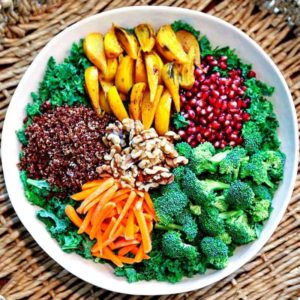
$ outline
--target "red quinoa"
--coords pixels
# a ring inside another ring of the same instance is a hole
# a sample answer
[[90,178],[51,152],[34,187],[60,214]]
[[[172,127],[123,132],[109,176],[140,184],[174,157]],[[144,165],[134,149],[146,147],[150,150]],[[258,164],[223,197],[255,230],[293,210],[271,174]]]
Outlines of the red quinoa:
[[49,110],[44,114],[34,118],[32,124],[27,128],[25,133],[28,141],[27,145],[23,147],[24,155],[20,162],[19,167],[28,172],[28,177],[35,179],[46,179],[53,186],[55,186],[65,191],[74,192],[78,190],[84,182],[95,179],[99,176],[96,172],[96,167],[102,164],[103,156],[108,149],[102,142],[102,135],[104,134],[106,126],[115,119],[107,114],[101,120],[92,109],[83,106],[75,107],[63,106],[65,107],[58,107],[53,110]]

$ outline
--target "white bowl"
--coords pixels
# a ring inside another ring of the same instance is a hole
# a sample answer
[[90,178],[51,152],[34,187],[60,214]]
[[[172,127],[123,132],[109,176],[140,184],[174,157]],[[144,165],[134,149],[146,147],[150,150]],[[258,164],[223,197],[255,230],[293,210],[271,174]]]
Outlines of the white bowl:
[[[292,192],[296,176],[298,148],[296,115],[292,99],[285,80],[273,62],[257,44],[245,34],[233,26],[215,17],[202,13],[185,9],[166,7],[129,7],[110,11],[93,16],[76,23],[59,34],[48,43],[37,56],[26,72],[18,86],[12,99],[7,112],[2,137],[2,160],[6,186],[12,203],[17,214],[21,221],[36,241],[57,263],[76,276],[96,286],[120,293],[144,295],[171,294],[195,290],[216,282],[232,273],[254,257],[274,232],[286,209]],[[38,208],[29,204],[24,195],[17,165],[19,157],[20,145],[15,134],[16,130],[22,127],[22,121],[25,116],[25,105],[31,101],[30,92],[37,90],[39,83],[43,78],[46,65],[50,56],[54,56],[57,61],[62,61],[68,54],[71,44],[82,38],[88,33],[94,31],[106,32],[113,22],[125,27],[132,27],[140,23],[149,22],[157,28],[163,24],[170,23],[179,19],[186,21],[206,35],[214,46],[229,46],[236,49],[239,56],[247,63],[252,63],[258,78],[277,88],[271,100],[274,104],[275,110],[280,124],[279,135],[282,142],[282,150],[287,156],[284,179],[279,188],[273,200],[274,209],[269,220],[265,225],[260,238],[251,244],[238,248],[234,255],[230,260],[228,267],[220,271],[209,271],[204,275],[198,275],[191,278],[187,278],[176,284],[155,281],[147,282],[139,282],[130,284],[123,278],[116,277],[113,273],[113,269],[107,264],[103,265],[84,259],[78,255],[64,253],[46,230],[44,225],[34,216]]]

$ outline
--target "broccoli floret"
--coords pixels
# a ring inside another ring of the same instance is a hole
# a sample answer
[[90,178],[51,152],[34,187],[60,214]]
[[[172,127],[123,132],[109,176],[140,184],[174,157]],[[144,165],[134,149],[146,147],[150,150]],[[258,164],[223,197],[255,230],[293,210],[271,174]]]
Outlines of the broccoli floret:
[[282,180],[283,176],[284,167],[285,161],[285,156],[282,152],[278,151],[274,151],[268,150],[270,151],[264,151],[265,161],[266,164],[268,164],[268,167],[270,176],[276,180]]
[[204,255],[205,255],[207,262],[217,269],[223,269],[227,266],[228,262],[228,248],[227,246],[221,239],[213,237],[204,237],[201,242],[200,245],[201,250]]
[[204,172],[207,171],[212,173],[216,173],[218,164],[227,155],[227,151],[221,152],[217,154],[215,154],[215,149],[211,143],[207,142],[200,144],[195,148],[192,151],[192,153],[189,159],[189,166],[195,174],[199,175]]
[[174,169],[173,168],[174,179],[176,183],[180,184],[184,176],[186,168],[183,166],[179,166],[181,167],[178,167]]
[[233,212],[228,212],[223,214],[223,216],[226,219],[225,224],[226,231],[228,232],[232,239],[233,243],[237,244],[238,245],[246,244],[256,239],[257,238],[255,230],[249,224],[248,219],[246,214],[241,211],[237,211]]
[[239,209],[246,210],[250,208],[253,202],[254,197],[254,193],[250,186],[246,183],[239,180],[238,180],[233,183],[230,186],[226,194],[226,200],[230,207],[234,209]]
[[256,197],[262,200],[267,200],[272,201],[272,199],[273,197],[271,192],[266,186],[262,185],[253,185],[252,188],[254,192],[255,196]]
[[268,200],[256,200],[252,206],[249,213],[254,223],[255,222],[260,222],[265,220],[269,218],[271,206],[271,202]]
[[179,190],[174,189],[167,192],[163,193],[163,195],[153,200],[157,216],[160,222],[167,224],[172,222],[174,217],[175,216],[182,212],[185,207],[186,207],[188,203],[188,199],[186,195],[182,192]]
[[210,180],[199,180],[196,176],[191,170],[187,169],[184,176],[182,180],[182,189],[185,194],[192,200],[197,204],[202,205],[208,205],[213,202],[215,198],[214,191],[221,190],[229,189],[229,185],[218,181]]
[[201,214],[201,206],[197,205],[190,204],[190,207],[189,207],[192,214],[198,216]]
[[265,156],[262,152],[258,152],[251,156],[251,157],[249,162],[247,163],[242,164],[240,172],[240,178],[243,179],[249,177],[250,177],[258,184],[265,184],[270,187],[274,189],[274,185],[271,181],[270,177],[268,173],[269,169],[269,165],[265,163]]
[[224,159],[220,162],[219,167],[219,172],[222,174],[227,174],[232,176],[232,178],[236,180],[238,177],[240,167],[242,162],[244,161],[248,161],[249,157],[245,155],[247,154],[246,150],[240,147],[236,147],[228,153]]
[[191,242],[195,239],[198,234],[198,227],[196,222],[190,211],[186,209],[176,217],[176,221],[177,223],[182,225],[182,230],[185,234],[186,238],[189,242]]
[[220,239],[227,245],[231,244],[232,243],[232,239],[230,235],[226,232],[223,232],[223,233],[217,236],[216,237]]
[[254,98],[251,102],[250,108],[246,111],[251,115],[251,120],[253,120],[257,123],[262,124],[264,124],[269,116],[273,114],[273,106],[271,102],[266,100],[265,98],[261,98],[258,100],[259,99],[254,100]]
[[243,125],[242,134],[244,141],[244,145],[246,149],[250,153],[254,153],[260,149],[263,139],[263,137],[260,131],[259,126],[254,122],[250,121],[248,122],[247,122]]
[[190,158],[192,154],[193,149],[188,143],[184,142],[179,142],[181,143],[177,143],[175,147],[177,151],[180,155],[184,156],[189,159],[190,159]]
[[163,235],[162,242],[162,250],[165,255],[172,258],[177,259],[183,259],[192,260],[198,257],[200,255],[199,254],[196,247],[188,244],[186,244],[182,241],[181,236],[179,232],[172,231],[168,231]]
[[218,196],[216,197],[214,202],[213,205],[215,207],[221,212],[224,212],[228,210],[228,204],[224,195],[220,196]]
[[224,233],[225,229],[224,224],[224,219],[220,218],[218,209],[214,207],[209,207],[205,209],[202,209],[201,214],[199,217],[199,222],[198,220],[199,228],[200,232],[204,235],[213,236],[217,236]]

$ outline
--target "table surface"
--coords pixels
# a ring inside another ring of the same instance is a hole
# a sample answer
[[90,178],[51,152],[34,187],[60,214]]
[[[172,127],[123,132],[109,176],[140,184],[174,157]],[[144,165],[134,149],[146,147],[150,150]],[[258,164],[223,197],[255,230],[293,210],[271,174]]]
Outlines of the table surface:
[[[283,16],[276,16],[255,6],[254,1],[248,0],[227,0],[223,1],[203,0],[139,0],[118,0],[108,1],[88,0],[70,1],[51,0],[43,5],[38,5],[36,1],[20,0],[18,6],[0,15],[0,125],[2,129],[7,107],[17,85],[28,66],[42,47],[55,35],[71,24],[87,16],[118,7],[133,5],[164,5],[184,7],[213,14],[229,22],[243,30],[261,45],[279,67],[284,75],[292,94],[297,112],[298,123],[300,116],[300,38],[286,23]],[[0,294],[7,299],[140,299],[144,297],[121,295],[94,287],[78,279],[63,269],[49,257],[35,242],[20,222],[13,209],[6,191],[2,170],[0,165]],[[159,297],[145,297],[145,299],[267,299],[300,299],[300,179],[298,174],[296,185],[289,206],[281,223],[267,244],[254,259],[232,275],[217,283],[197,291],[183,294]],[[7,26],[1,27],[2,20],[8,20]]]

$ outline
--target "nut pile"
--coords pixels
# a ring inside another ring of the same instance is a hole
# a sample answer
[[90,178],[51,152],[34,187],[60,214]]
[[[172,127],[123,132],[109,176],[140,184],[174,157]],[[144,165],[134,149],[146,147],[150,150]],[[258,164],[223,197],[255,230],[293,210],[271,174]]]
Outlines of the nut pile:
[[98,167],[97,172],[101,174],[109,174],[116,178],[119,178],[123,186],[129,186],[138,188],[140,190],[147,191],[152,188],[171,183],[174,179],[171,169],[187,164],[188,160],[184,157],[179,155],[174,147],[173,142],[180,138],[177,134],[171,131],[167,132],[164,136],[159,136],[153,128],[145,130],[141,122],[130,119],[124,119],[122,122],[118,121],[109,125],[106,130],[106,133],[103,139],[104,144],[111,149],[109,153],[104,156],[105,164]]

